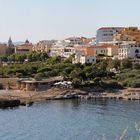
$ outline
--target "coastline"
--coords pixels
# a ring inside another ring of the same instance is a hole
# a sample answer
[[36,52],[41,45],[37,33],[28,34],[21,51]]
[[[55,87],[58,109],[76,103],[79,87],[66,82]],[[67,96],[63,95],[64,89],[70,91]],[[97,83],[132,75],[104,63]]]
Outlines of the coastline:
[[30,91],[12,90],[0,90],[0,108],[6,107],[5,108],[9,107],[24,106],[29,106],[36,102],[40,102],[48,100],[58,100],[75,99],[81,99],[90,100],[88,99],[103,100],[140,100],[140,94],[139,89],[128,89],[118,90],[115,92],[104,91],[102,92],[98,92],[92,91],[94,92],[78,89],[68,89],[56,88],[52,87],[46,91],[34,91],[36,92]]

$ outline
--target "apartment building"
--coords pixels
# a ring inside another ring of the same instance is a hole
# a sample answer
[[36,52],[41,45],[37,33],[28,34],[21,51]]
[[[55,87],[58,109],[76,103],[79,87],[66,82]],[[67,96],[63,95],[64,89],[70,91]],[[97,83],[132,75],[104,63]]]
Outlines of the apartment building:
[[95,56],[102,56],[113,57],[117,55],[118,55],[118,46],[117,45],[107,44],[102,44],[104,45],[93,46],[94,48]]
[[60,56],[66,58],[70,57],[71,55],[75,53],[75,49],[73,45],[69,43],[71,42],[67,40],[61,40],[63,41],[58,41],[53,45],[52,46],[50,49],[50,56],[54,57],[55,56]]
[[133,41],[130,42],[126,41],[127,42],[123,42],[123,43],[119,45],[118,52],[118,59],[122,60],[123,59],[132,58],[132,59],[136,58],[140,58],[140,44]]
[[49,52],[51,45],[50,46],[46,40],[42,40],[44,41],[40,41],[33,46],[33,51],[40,52]]
[[124,29],[123,27],[103,27],[97,30],[96,41],[97,44],[104,43],[112,42],[114,39],[114,35]]

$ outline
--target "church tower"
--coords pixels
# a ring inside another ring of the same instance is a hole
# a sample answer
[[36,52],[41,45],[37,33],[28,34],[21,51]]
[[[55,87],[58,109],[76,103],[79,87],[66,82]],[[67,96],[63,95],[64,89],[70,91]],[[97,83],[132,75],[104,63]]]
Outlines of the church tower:
[[13,47],[13,43],[11,37],[9,37],[8,43],[8,47]]
[[28,39],[26,39],[25,44],[29,44],[30,43]]

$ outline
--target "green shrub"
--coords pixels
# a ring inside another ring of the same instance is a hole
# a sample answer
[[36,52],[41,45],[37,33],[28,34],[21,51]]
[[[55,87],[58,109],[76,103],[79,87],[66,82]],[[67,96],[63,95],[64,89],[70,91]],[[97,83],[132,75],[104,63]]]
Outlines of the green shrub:
[[37,73],[34,78],[36,79],[40,79],[41,78],[46,77],[45,73]]
[[19,78],[24,76],[23,75],[22,73],[18,73],[17,71],[16,76],[17,77]]
[[140,70],[140,64],[133,64],[133,69]]
[[82,81],[80,80],[82,79],[76,78],[75,77],[72,81],[72,82],[74,86],[75,87],[79,87],[80,86]]
[[135,80],[131,82],[131,87],[134,88],[140,88],[140,80]]
[[123,69],[127,69],[132,68],[132,63],[129,59],[125,59],[121,61],[121,68]]

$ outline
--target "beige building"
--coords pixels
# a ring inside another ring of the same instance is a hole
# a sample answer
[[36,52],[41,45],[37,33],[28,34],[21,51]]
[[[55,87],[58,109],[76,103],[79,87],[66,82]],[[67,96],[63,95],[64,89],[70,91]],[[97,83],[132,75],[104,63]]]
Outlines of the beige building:
[[95,46],[94,45],[95,55],[96,56],[101,56],[99,55],[103,56],[102,55],[104,56],[113,57],[117,55],[118,55],[118,46],[109,44],[103,44],[105,45]]
[[31,52],[32,52],[33,48],[33,44],[31,43],[27,40],[25,40],[27,41],[23,44],[19,46],[16,46],[15,49],[15,53],[18,54],[25,54]]
[[45,52],[49,53],[50,51],[50,49],[52,45],[51,43],[47,43],[49,42],[44,40],[43,41],[39,41],[38,43],[33,46],[33,51],[40,52]]
[[0,55],[5,55],[7,52],[8,46],[5,44],[0,44]]

